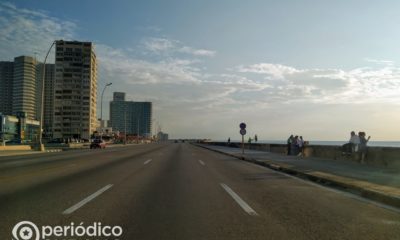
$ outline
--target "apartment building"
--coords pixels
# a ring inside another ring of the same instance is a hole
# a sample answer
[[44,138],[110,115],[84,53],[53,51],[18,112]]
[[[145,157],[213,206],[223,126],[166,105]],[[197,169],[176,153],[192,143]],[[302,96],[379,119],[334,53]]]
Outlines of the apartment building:
[[10,61],[0,61],[0,113],[1,113],[5,115],[11,115],[12,113],[12,91],[13,87],[14,69],[14,63]]
[[12,115],[16,116],[18,113],[22,112],[26,113],[26,117],[30,119],[40,119],[37,115],[37,76],[36,78],[37,70],[37,62],[35,58],[28,56],[22,56],[14,58],[14,68],[12,92]]
[[141,136],[150,137],[152,128],[152,102],[145,102],[125,101],[125,93],[114,92],[113,99],[110,103],[110,123],[113,130],[135,135],[139,134]]
[[97,123],[96,113],[97,87],[97,64],[94,46],[91,42],[65,41],[56,41],[54,97],[53,134],[53,138],[62,138],[89,139],[96,129]]

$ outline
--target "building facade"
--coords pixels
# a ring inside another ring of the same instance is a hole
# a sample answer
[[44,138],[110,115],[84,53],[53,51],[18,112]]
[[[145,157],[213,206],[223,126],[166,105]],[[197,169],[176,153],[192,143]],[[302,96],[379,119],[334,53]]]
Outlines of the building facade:
[[125,94],[119,93],[114,93],[113,101],[110,102],[110,123],[113,130],[129,134],[138,135],[146,137],[150,137],[152,128],[152,102],[143,102],[125,101]]
[[27,56],[21,56],[14,59],[14,72],[12,94],[12,115],[16,115],[20,112],[26,112],[27,118],[34,119],[40,119],[37,115],[37,76],[37,62],[34,58]]
[[169,137],[170,136],[166,133],[160,131],[160,132],[157,133],[157,140],[160,141],[168,141]]
[[1,139],[2,143],[11,141],[15,143],[30,143],[37,142],[39,137],[39,133],[40,125],[39,121],[27,118],[27,113],[20,112],[15,115],[17,116],[12,116],[4,115],[0,114],[0,131]]
[[[43,69],[43,65],[30,56],[15,57],[13,62],[0,62],[0,113],[9,116],[16,116],[19,114],[24,113],[26,119],[35,120],[39,121],[41,117],[42,89],[42,85],[43,77],[42,73]],[[55,69],[54,64],[46,64],[45,85],[45,89],[44,98],[45,102],[44,113],[44,131],[45,137],[49,135],[53,119],[53,113],[54,91],[53,87],[54,81],[54,73]]]
[[14,71],[14,62],[8,61],[0,61],[0,113],[7,115],[11,115],[12,113],[12,91],[13,87]]
[[[55,64],[46,64],[45,69],[45,74],[44,85],[45,89],[43,98],[44,96],[43,125],[43,130],[44,138],[48,139],[52,138],[52,130],[54,115],[54,93],[55,71]],[[43,63],[39,63],[37,66],[37,90],[38,88],[37,95],[37,115],[39,120],[41,117],[42,93],[42,88],[43,74],[42,76],[43,68]]]
[[62,138],[89,139],[96,129],[97,124],[96,111],[97,89],[97,62],[93,44],[90,42],[64,41],[56,41],[55,75],[54,92],[53,138]]

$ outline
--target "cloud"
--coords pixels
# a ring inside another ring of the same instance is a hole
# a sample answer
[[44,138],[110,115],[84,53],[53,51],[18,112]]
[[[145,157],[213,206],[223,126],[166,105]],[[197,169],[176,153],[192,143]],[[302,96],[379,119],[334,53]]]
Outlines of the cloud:
[[251,73],[264,74],[271,77],[271,79],[283,79],[285,75],[293,74],[299,72],[299,70],[295,69],[295,68],[279,64],[263,63],[258,63],[260,64],[256,64],[245,66],[241,65],[241,66],[236,67],[237,71],[243,73]]
[[147,39],[143,42],[146,49],[151,51],[157,53],[168,51],[174,49],[175,49],[175,45],[179,42],[163,38],[151,38]]
[[394,65],[394,61],[388,60],[381,60],[369,58],[368,58],[363,59],[367,62],[376,64],[389,65]]
[[104,78],[112,78],[117,79],[131,85],[146,84],[172,84],[193,83],[197,83],[201,80],[198,79],[198,69],[193,66],[192,67],[193,61],[179,59],[169,58],[156,62],[147,61],[139,59],[126,55],[123,50],[110,47],[106,45],[98,44],[96,48],[98,58],[101,65],[100,70]]
[[179,52],[191,54],[195,56],[204,56],[211,57],[215,56],[216,52],[214,51],[203,49],[194,49],[190,47],[186,46],[184,46],[178,50]]
[[[45,12],[26,9],[21,8],[17,8],[14,4],[6,2],[0,2],[0,54],[4,59],[1,60],[12,60],[14,57],[22,55],[36,55],[39,60],[43,59],[52,42],[57,39],[71,39],[75,37],[76,24],[71,21],[60,20],[56,18],[49,16]],[[55,59],[49,59],[50,63]]]
[[156,38],[152,37],[154,38],[147,38],[142,41],[145,49],[153,53],[157,54],[172,55],[178,53],[182,53],[200,57],[211,57],[215,56],[216,52],[211,50],[202,49],[198,49],[191,47],[183,45],[180,41],[164,38]]
[[[339,69],[300,69],[279,64],[267,63],[261,63],[257,64],[244,66],[242,65],[235,68],[236,72],[243,74],[254,73],[263,76],[264,80],[271,85],[275,93],[272,97],[280,100],[284,102],[309,102],[330,104],[335,103],[349,104],[364,103],[395,103],[400,101],[399,88],[400,90],[400,68],[396,67],[392,64],[381,67],[364,67],[352,69],[347,71]],[[286,100],[280,98],[286,96]]]

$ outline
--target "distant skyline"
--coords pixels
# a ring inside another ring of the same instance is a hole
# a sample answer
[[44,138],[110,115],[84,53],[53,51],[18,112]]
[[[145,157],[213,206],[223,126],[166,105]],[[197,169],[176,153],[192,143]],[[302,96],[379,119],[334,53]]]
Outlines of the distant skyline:
[[[58,39],[94,42],[99,65],[98,86],[99,92],[108,81],[113,83],[104,93],[103,118],[108,119],[109,107],[113,92],[126,92],[128,100],[153,102],[153,117],[172,138],[186,138],[239,139],[239,122],[247,122],[249,137],[257,134],[260,140],[284,140],[291,134],[303,135],[306,140],[348,140],[350,131],[363,131],[372,136],[371,141],[400,141],[400,46],[399,18],[400,1],[361,1],[356,0],[320,1],[303,0],[273,1],[260,0],[255,1],[122,1],[0,1],[0,61],[12,61],[14,57],[23,55],[34,56],[41,62],[52,41]],[[100,114],[100,97],[97,106]]]

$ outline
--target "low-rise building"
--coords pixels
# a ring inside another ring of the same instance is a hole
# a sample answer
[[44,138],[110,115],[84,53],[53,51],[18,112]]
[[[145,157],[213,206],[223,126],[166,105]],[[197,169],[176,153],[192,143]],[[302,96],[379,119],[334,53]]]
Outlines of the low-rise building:
[[16,116],[6,115],[0,114],[0,131],[1,139],[2,143],[10,142],[19,143],[37,143],[39,139],[39,135],[40,123],[39,121],[33,119],[27,118],[27,114],[23,112],[18,112]]

